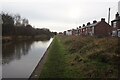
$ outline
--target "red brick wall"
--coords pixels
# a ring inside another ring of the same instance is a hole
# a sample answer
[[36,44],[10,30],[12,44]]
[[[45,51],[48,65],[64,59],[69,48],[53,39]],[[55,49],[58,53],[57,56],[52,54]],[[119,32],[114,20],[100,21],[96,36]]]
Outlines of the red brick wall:
[[117,23],[117,28],[120,29],[120,19]]
[[110,36],[111,36],[111,26],[105,22],[103,21],[102,21],[96,25],[94,29],[94,35],[99,37]]

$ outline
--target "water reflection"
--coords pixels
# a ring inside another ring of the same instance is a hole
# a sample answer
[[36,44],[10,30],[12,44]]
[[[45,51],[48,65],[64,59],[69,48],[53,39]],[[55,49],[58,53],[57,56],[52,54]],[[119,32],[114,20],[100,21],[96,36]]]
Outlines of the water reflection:
[[45,52],[48,47],[52,41],[53,39],[51,38],[50,40],[46,41],[31,41],[23,42],[15,43],[4,45],[2,47],[2,52],[3,50],[2,55],[2,77],[5,78],[29,78],[29,77],[37,65],[40,59],[41,59]]
[[31,45],[33,44],[33,41],[28,41],[30,42],[25,42],[15,43],[4,45],[3,45],[2,49],[3,53],[2,51],[2,59],[3,57],[2,62],[3,65],[6,64],[10,63],[12,60],[17,59],[17,60],[21,59],[22,55],[27,55],[29,50],[31,49]]

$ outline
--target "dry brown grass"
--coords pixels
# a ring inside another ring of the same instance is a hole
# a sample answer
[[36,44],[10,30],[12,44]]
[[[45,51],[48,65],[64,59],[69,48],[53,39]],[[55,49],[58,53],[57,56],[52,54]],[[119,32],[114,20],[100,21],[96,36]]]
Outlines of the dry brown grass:
[[119,60],[117,51],[118,47],[118,39],[116,38],[104,38],[88,37],[72,36],[62,36],[61,38],[68,52],[67,56],[68,64],[70,65],[69,68],[72,69],[71,74],[75,72],[77,73],[75,77],[80,77],[78,76],[87,77],[89,78],[90,77],[94,78],[99,77],[112,78],[116,78],[117,76],[118,71],[117,68],[117,61]]

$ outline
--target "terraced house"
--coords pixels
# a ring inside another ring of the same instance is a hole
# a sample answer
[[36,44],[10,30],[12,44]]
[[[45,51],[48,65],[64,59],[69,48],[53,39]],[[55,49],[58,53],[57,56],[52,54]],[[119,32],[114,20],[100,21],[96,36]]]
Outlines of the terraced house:
[[85,36],[90,35],[88,36],[93,36],[102,37],[111,36],[111,27],[106,21],[105,23],[105,19],[103,18],[100,19],[102,20],[97,22],[95,19],[92,24],[91,24],[89,21],[85,27],[84,23],[82,28],[79,28],[80,35]]
[[117,13],[114,20],[112,22],[111,20],[112,32],[112,36],[119,37],[120,37],[120,17],[118,11]]
[[66,33],[66,35],[72,35],[72,30],[67,30]]

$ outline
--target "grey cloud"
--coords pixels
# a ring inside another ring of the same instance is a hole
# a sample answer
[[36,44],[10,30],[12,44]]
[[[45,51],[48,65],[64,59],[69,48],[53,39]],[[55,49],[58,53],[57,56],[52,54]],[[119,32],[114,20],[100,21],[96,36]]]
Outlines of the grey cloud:
[[[7,11],[14,14],[18,13],[22,16],[29,19],[29,21],[35,25],[35,22],[40,22],[45,27],[49,25],[49,27],[50,29],[59,31],[67,29],[66,27],[67,25],[69,29],[70,28],[76,28],[78,26],[83,24],[84,23],[88,23],[86,22],[91,21],[95,19],[100,20],[101,17],[103,17],[107,18],[108,8],[111,7],[111,19],[113,19],[115,14],[117,11],[117,1],[119,0],[114,0],[114,3],[113,0],[80,0],[29,0],[31,1],[26,0],[22,0],[16,1],[17,0],[12,0],[12,2],[4,0],[1,0],[0,3],[1,7],[3,11]],[[77,9],[75,10],[77,13],[77,10],[80,11],[80,15],[75,13],[74,14],[74,9]],[[60,27],[52,27],[53,25],[51,25],[51,24],[55,23],[55,25],[56,26],[62,26]],[[79,16],[77,17],[73,17],[71,16]],[[68,26],[70,26],[71,24],[71,27]],[[72,13],[73,11],[73,15]],[[49,24],[50,23],[51,23],[50,25]],[[42,23],[43,22],[45,23]]]

